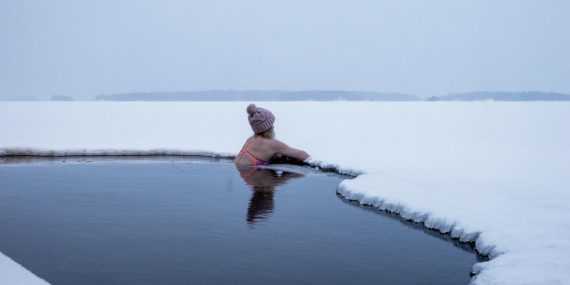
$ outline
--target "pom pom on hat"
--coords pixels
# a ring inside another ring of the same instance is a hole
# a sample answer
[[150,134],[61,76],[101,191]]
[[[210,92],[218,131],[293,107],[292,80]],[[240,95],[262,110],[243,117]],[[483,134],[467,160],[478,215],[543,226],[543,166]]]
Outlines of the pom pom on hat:
[[248,120],[251,127],[254,133],[257,134],[262,133],[272,128],[275,120],[274,115],[270,111],[263,108],[259,108],[254,105],[256,104],[249,104],[246,109],[248,116]]
[[257,108],[255,104],[249,104],[247,107],[246,112],[247,110],[248,115],[252,116],[257,110]]

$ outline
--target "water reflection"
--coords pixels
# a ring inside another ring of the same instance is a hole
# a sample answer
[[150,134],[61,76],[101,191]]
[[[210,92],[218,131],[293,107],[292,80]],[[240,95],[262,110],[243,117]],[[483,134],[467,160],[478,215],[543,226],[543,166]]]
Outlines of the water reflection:
[[277,186],[284,185],[291,179],[304,177],[304,175],[295,173],[271,170],[272,169],[262,169],[255,167],[237,167],[238,170],[245,183],[252,189],[252,194],[249,203],[246,219],[248,224],[252,226],[256,224],[257,222],[265,220],[272,214],[274,207],[274,193]]

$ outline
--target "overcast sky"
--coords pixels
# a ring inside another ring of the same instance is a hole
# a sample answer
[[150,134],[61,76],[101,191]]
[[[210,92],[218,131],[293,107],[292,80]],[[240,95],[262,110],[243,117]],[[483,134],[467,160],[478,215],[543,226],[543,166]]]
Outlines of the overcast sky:
[[96,94],[142,91],[165,91],[214,89],[331,90],[360,90],[410,93],[424,96],[479,90],[503,90],[510,91],[533,90],[570,93],[570,1],[377,1],[318,1],[304,0],[214,1],[166,0],[155,1],[133,0],[62,1],[56,0],[0,0],[0,99],[21,96],[48,97],[57,93],[91,100]]

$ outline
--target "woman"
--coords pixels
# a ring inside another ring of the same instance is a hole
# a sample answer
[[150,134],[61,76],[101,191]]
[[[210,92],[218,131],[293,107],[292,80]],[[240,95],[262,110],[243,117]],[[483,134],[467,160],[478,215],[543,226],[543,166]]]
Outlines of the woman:
[[256,107],[253,103],[247,107],[248,121],[255,135],[247,139],[240,152],[235,159],[234,162],[237,167],[256,166],[269,164],[272,160],[281,159],[291,159],[299,161],[305,161],[310,157],[305,151],[293,148],[280,141],[276,140],[273,125],[275,119],[274,115],[268,110]]

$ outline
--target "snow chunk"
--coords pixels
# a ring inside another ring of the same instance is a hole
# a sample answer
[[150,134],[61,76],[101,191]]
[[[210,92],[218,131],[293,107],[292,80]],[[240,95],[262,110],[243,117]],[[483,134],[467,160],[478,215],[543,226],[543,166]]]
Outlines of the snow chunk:
[[23,267],[1,253],[0,254],[0,284],[15,284],[38,285],[47,285],[50,284],[33,274]]

